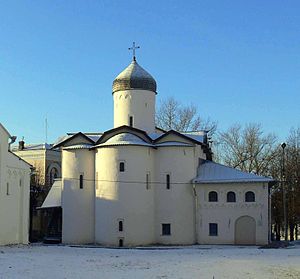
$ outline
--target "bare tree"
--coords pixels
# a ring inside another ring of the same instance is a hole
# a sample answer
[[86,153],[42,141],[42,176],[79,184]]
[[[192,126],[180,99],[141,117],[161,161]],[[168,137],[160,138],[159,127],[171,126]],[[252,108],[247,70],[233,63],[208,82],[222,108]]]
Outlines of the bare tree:
[[199,116],[198,111],[196,106],[192,104],[190,105],[184,105],[182,104],[172,97],[163,100],[160,104],[157,110],[156,117],[156,125],[161,128],[165,130],[170,130],[172,129],[181,132],[204,130],[209,131],[211,135],[216,131],[217,123],[208,119],[203,119]]
[[285,174],[286,174],[286,181],[285,185],[287,194],[288,214],[288,223],[289,227],[290,239],[291,240],[297,239],[298,233],[298,229],[300,222],[300,128],[296,129],[292,128],[288,137],[287,142]]
[[248,172],[252,172],[263,175],[271,175],[271,165],[278,157],[278,151],[276,141],[276,136],[273,134],[269,134],[265,135],[261,127],[261,125],[252,123],[245,126],[245,129],[239,124],[234,125],[226,131],[219,134],[218,144],[220,144],[219,153],[220,160],[226,165]]

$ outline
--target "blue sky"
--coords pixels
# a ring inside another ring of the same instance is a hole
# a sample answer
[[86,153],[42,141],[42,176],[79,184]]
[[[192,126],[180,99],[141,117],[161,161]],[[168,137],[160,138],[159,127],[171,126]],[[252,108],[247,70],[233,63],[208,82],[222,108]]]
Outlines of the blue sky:
[[186,104],[193,103],[198,107],[201,116],[217,121],[220,131],[237,122],[243,124],[251,122],[261,123],[266,132],[275,132],[282,140],[286,137],[291,127],[300,126],[300,1],[259,0],[245,1],[226,0],[220,1],[112,1],[69,0],[59,1],[0,1],[0,120],[10,132],[29,143],[45,141],[45,117],[49,121],[48,135],[49,143],[67,132],[84,131],[103,131],[113,127],[113,107],[111,89],[113,78],[131,62],[131,55],[127,48],[135,41],[142,47],[137,52],[137,61],[156,78],[158,86],[157,100],[171,96]]

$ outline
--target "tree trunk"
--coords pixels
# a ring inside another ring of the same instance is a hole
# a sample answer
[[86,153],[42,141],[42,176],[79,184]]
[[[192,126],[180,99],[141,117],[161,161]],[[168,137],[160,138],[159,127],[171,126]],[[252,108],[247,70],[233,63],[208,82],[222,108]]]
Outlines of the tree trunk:
[[295,224],[294,223],[290,223],[289,225],[290,241],[294,241],[294,234]]

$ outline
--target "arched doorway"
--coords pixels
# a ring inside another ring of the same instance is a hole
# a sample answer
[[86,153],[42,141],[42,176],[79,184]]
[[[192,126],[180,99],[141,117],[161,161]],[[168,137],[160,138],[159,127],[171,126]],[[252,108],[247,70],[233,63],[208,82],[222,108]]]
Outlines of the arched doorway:
[[255,219],[249,216],[243,216],[239,218],[238,218],[235,223],[235,244],[242,245],[255,245],[256,243],[256,224]]

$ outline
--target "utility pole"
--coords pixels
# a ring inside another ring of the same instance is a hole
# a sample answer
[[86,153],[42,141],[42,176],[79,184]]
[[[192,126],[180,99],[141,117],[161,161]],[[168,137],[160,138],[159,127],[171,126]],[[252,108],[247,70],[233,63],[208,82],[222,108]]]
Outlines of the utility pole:
[[281,181],[282,185],[283,201],[283,205],[284,229],[284,233],[285,241],[289,240],[288,239],[288,232],[287,215],[287,211],[286,194],[285,176],[285,152],[286,144],[284,141],[281,145],[282,149],[282,166]]

